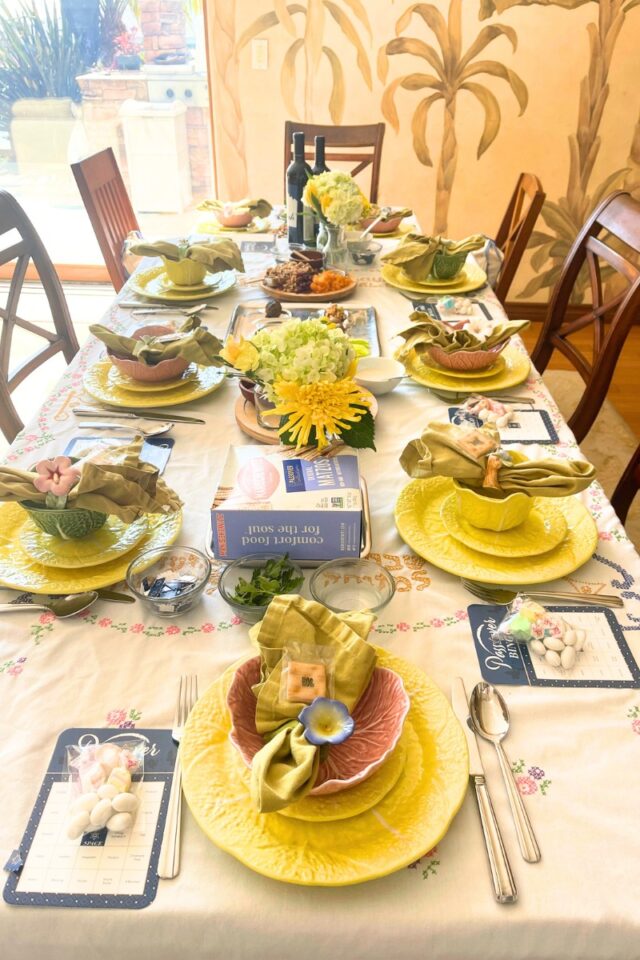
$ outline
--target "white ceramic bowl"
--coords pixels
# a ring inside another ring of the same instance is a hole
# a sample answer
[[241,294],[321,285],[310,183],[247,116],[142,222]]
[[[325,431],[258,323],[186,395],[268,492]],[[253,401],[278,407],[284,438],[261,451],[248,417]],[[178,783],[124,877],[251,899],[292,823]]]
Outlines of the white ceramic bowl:
[[379,396],[391,392],[400,383],[406,372],[404,367],[400,362],[388,357],[366,357],[359,360],[357,367],[355,381],[374,395]]

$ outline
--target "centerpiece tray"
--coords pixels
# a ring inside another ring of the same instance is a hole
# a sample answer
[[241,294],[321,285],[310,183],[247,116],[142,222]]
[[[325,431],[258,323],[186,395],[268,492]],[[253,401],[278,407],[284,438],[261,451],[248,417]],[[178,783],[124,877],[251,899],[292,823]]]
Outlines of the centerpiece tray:
[[[323,312],[321,308],[292,306],[287,308],[287,315],[276,318],[266,318],[264,314],[264,303],[255,302],[240,304],[233,311],[226,333],[225,339],[229,337],[236,338],[242,337],[248,339],[265,327],[271,328],[284,320],[294,318],[304,320],[315,317],[321,316]],[[350,338],[366,340],[369,345],[370,356],[381,356],[381,349],[375,307],[353,303],[344,308],[348,315],[353,315],[355,321],[348,331]]]
[[[304,820],[275,813],[258,813],[249,794],[250,772],[228,738],[232,724],[225,700],[238,663],[228,669],[205,693],[189,716],[181,745],[184,793],[198,825],[212,842],[259,874],[288,883],[313,886],[343,886],[380,878],[410,865],[442,839],[463,801],[468,783],[468,755],[464,733],[443,693],[419,668],[377,647],[378,665],[399,673],[411,702],[400,743],[405,753],[404,768],[391,788],[368,809],[343,819]],[[348,790],[334,796],[335,806],[350,805]]]
[[259,283],[261,290],[269,296],[281,301],[321,303],[328,303],[338,301],[346,298],[352,294],[357,285],[357,280],[350,277],[350,283],[338,290],[324,293],[315,293],[311,292],[303,293],[296,293],[269,286],[266,282]]

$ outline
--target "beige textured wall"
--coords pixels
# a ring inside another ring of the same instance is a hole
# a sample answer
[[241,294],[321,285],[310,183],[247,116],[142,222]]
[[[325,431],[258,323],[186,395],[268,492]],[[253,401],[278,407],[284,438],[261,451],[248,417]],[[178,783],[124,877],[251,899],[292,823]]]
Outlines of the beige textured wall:
[[[288,118],[317,122],[365,123],[386,119],[380,202],[413,206],[426,231],[438,227],[455,238],[478,230],[494,233],[520,170],[529,169],[541,178],[548,200],[530,253],[517,278],[514,292],[530,299],[545,299],[574,233],[600,195],[622,184],[634,189],[640,182],[640,60],[640,7],[635,0],[546,0],[439,0],[430,4],[411,4],[395,0],[206,0],[210,53],[213,58],[213,92],[219,196],[236,200],[247,191],[280,202],[283,191],[283,122]],[[251,68],[251,36],[269,40],[269,66],[265,72]],[[397,130],[393,128],[390,85],[402,76],[411,76],[410,85],[429,84],[422,89],[396,89]],[[419,121],[418,104],[431,96],[426,129],[420,122],[415,147],[412,126]],[[477,48],[466,65],[480,72],[463,76],[465,52],[475,44]],[[487,122],[482,155],[477,152]]]

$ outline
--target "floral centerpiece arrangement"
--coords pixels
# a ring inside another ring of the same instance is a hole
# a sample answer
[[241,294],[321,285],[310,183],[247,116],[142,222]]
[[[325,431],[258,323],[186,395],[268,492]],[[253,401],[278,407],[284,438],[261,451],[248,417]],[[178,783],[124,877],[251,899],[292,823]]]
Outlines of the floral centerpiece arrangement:
[[346,244],[344,234],[344,227],[360,222],[369,212],[370,204],[353,178],[348,174],[340,172],[328,172],[308,178],[303,197],[304,203],[314,211],[320,221],[321,229],[318,236],[317,246],[325,254],[325,265],[336,266],[343,262],[346,255]]
[[263,329],[248,339],[228,340],[220,355],[226,362],[259,384],[274,407],[270,414],[282,417],[279,432],[282,442],[299,447],[312,444],[323,450],[334,437],[353,447],[374,447],[374,420],[369,409],[372,396],[355,383],[356,352],[347,334],[324,318],[313,318],[308,320],[290,319],[272,329]]
[[16,502],[28,513],[35,524],[46,533],[65,539],[80,539],[104,525],[108,516],[113,515],[129,524],[144,514],[174,513],[181,509],[182,502],[175,492],[160,478],[158,468],[140,460],[143,438],[138,438],[131,443],[103,452],[93,459],[75,463],[68,457],[60,456],[40,461],[31,472],[0,465],[0,502]]
[[143,44],[142,37],[136,27],[125,31],[114,38],[113,42],[115,54],[115,64],[118,69],[139,69],[141,62],[141,52],[143,48]]

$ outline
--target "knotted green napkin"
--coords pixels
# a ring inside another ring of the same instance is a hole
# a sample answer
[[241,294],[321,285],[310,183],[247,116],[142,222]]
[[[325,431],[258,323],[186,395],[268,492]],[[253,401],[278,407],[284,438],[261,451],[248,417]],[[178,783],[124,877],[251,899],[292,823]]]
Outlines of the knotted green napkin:
[[222,366],[224,362],[219,355],[223,347],[222,342],[207,330],[188,322],[180,330],[180,338],[162,343],[157,336],[142,335],[139,339],[118,334],[103,325],[95,324],[90,326],[90,331],[114,353],[120,357],[136,359],[150,366],[157,365],[160,361],[181,357],[188,361],[204,366]]
[[244,263],[238,246],[233,240],[226,238],[192,243],[187,241],[177,244],[166,241],[158,241],[152,242],[142,241],[129,243],[128,252],[138,256],[163,257],[168,260],[177,262],[187,259],[204,265],[210,270],[215,272],[233,269],[244,272]]
[[251,212],[254,217],[267,217],[273,209],[271,204],[266,200],[262,198],[256,199],[250,199],[246,198],[242,200],[231,202],[225,202],[214,199],[206,199],[197,205],[198,210],[210,211],[214,213],[226,213],[229,215],[237,215],[247,212]]
[[[482,488],[487,472],[487,460],[498,448],[497,433],[486,430],[470,430],[451,424],[429,423],[419,438],[410,441],[401,454],[400,463],[407,474],[414,478],[428,478],[438,476],[452,477],[472,488]],[[551,459],[517,461],[503,462],[497,472],[498,488],[508,491],[521,491],[531,496],[558,497],[576,494],[587,488],[596,477],[595,467],[586,461]],[[493,438],[494,444],[488,443]]]
[[[413,215],[413,210],[409,208],[398,208],[396,209],[392,209],[389,213],[382,216],[380,222],[385,223],[398,218],[403,219]],[[379,216],[380,212],[379,208],[375,209],[370,211],[368,216],[373,217]]]
[[484,340],[477,336],[470,330],[458,329],[452,324],[442,322],[417,310],[410,315],[413,325],[397,334],[405,340],[405,344],[401,349],[399,358],[403,360],[412,349],[419,355],[425,352],[432,346],[438,346],[447,354],[462,351],[488,350],[506,341],[530,325],[528,320],[519,320],[498,322]]
[[414,233],[408,233],[395,250],[386,254],[381,258],[385,263],[389,263],[402,269],[411,280],[418,281],[423,281],[427,279],[432,271],[434,261],[436,254],[450,255],[465,254],[481,248],[485,243],[485,237],[481,235],[472,235],[460,241],[455,241],[439,237],[426,236]]
[[262,681],[252,688],[257,698],[256,715],[256,728],[267,740],[264,747],[254,756],[251,771],[251,795],[258,809],[263,812],[272,812],[299,800],[311,790],[317,776],[321,749],[305,740],[303,726],[297,719],[305,704],[281,699],[281,681],[284,655],[288,642],[295,643],[297,649],[312,647],[330,648],[332,655],[334,692],[327,695],[344,703],[351,713],[368,685],[375,667],[376,653],[366,640],[373,620],[373,615],[361,613],[335,615],[321,604],[291,595],[280,595],[272,600],[262,621],[250,629],[250,638],[260,648]]
[[[118,517],[126,522],[132,522],[143,514],[175,513],[181,508],[182,502],[175,492],[160,478],[158,468],[139,460],[144,438],[138,437],[132,442],[119,447],[105,450],[90,461],[84,462],[78,483],[71,490],[67,498],[66,509],[79,508],[97,511]],[[46,505],[47,494],[37,490],[32,483],[39,474],[6,466],[0,466],[0,502],[28,502]]]

